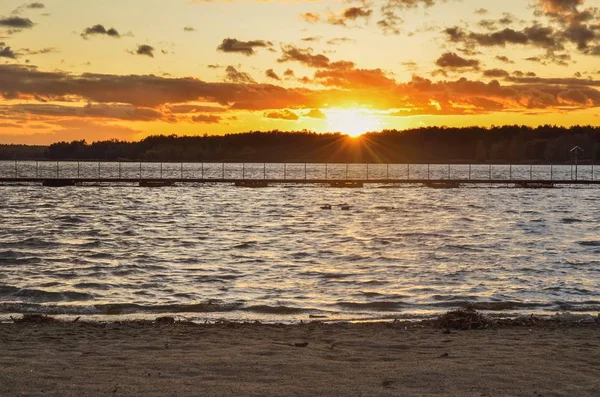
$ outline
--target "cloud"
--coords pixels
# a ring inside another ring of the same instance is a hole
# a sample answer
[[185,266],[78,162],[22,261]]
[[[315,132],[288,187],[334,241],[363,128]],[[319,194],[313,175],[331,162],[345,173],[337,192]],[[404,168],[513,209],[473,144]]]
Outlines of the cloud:
[[135,52],[135,54],[149,57],[154,58],[154,54],[155,48],[149,45],[138,45],[138,47]]
[[15,59],[18,57],[16,55],[11,48],[4,43],[0,41],[0,58],[4,58]]
[[187,26],[183,28],[183,31],[186,32],[195,32],[196,30],[195,28],[190,26]]
[[275,73],[273,69],[268,69],[267,71],[266,69],[265,75],[270,78],[276,80],[281,80],[281,78]]
[[275,119],[280,119],[285,120],[294,121],[299,119],[299,116],[287,109],[282,109],[284,110],[270,112],[266,112],[263,116],[264,118]]
[[86,39],[90,36],[102,35],[115,38],[120,38],[120,34],[115,28],[111,28],[107,29],[101,24],[97,24],[87,28],[81,33],[81,37]]
[[483,74],[484,77],[493,78],[505,78],[510,76],[510,73],[505,70],[501,69],[490,69],[484,71]]
[[305,21],[311,23],[316,23],[320,21],[321,19],[320,15],[315,13],[309,13],[304,13],[300,15],[300,18]]
[[318,119],[325,119],[327,118],[325,114],[319,109],[311,109],[309,112],[303,115],[305,117],[313,118]]
[[233,83],[244,84],[256,84],[256,81],[247,73],[239,71],[231,65],[226,68],[226,72],[225,81]]
[[27,115],[29,120],[33,116],[43,116],[65,118],[80,118],[113,119],[131,121],[154,121],[158,120],[169,121],[169,116],[155,109],[147,108],[139,108],[131,105],[115,104],[88,104],[84,106],[69,106],[43,103],[41,104],[28,104],[6,105],[0,105],[0,116],[7,115],[11,115],[13,118],[19,115]]
[[437,59],[435,63],[438,67],[442,68],[453,69],[459,69],[470,68],[477,69],[480,65],[480,61],[473,59],[467,59],[460,56],[455,53],[450,52],[446,52]]
[[[495,80],[488,82],[466,79],[436,81],[417,76],[406,82],[398,82],[381,71],[356,69],[355,67],[317,69],[326,74],[314,81],[329,85],[321,89],[289,88],[268,84],[206,82],[192,78],[170,78],[151,75],[124,75],[86,74],[76,75],[63,72],[41,71],[34,67],[0,64],[0,95],[4,98],[25,101],[62,101],[93,103],[93,109],[102,110],[103,116],[124,114],[129,117],[161,117],[169,120],[173,115],[167,110],[177,104],[186,105],[192,102],[198,102],[228,110],[255,110],[269,113],[279,109],[318,109],[326,106],[343,107],[365,104],[380,110],[402,109],[397,115],[483,114],[500,111],[521,112],[557,108],[563,110],[600,107],[600,81],[588,79],[539,79],[520,80],[516,74],[502,84]],[[128,108],[112,107],[115,103],[126,104]],[[137,107],[141,113],[127,113]],[[111,110],[96,107],[107,104]],[[159,113],[147,113],[147,108]],[[8,123],[15,120],[4,117]],[[182,117],[200,116],[193,114]],[[209,113],[199,107],[203,113]]]
[[267,48],[272,46],[272,43],[267,41],[262,40],[244,41],[240,41],[234,38],[225,38],[222,42],[217,48],[218,51],[229,53],[240,53],[245,55],[250,56],[255,54],[255,48]]
[[283,47],[282,48],[282,55],[277,61],[281,63],[292,61],[296,61],[310,67],[321,68],[328,67],[330,63],[329,58],[324,55],[320,54],[313,54],[313,50],[310,48],[298,48],[292,45],[288,45]]
[[222,119],[220,116],[214,115],[198,115],[196,116],[192,116],[191,119],[194,123],[213,124],[219,123]]
[[34,3],[25,4],[18,7],[14,10],[13,10],[11,14],[14,15],[19,15],[23,13],[24,11],[29,10],[40,10],[45,8],[45,4],[38,2],[32,2]]
[[331,45],[339,45],[347,43],[354,43],[357,41],[356,40],[346,37],[339,37],[337,38],[333,38],[327,41],[326,44]]
[[15,29],[29,29],[33,27],[34,23],[30,19],[14,16],[13,17],[3,18],[0,19],[0,27],[5,27]]
[[504,56],[496,56],[495,59],[501,62],[508,64],[514,64],[514,61],[510,60],[508,57]]
[[344,9],[341,13],[337,14],[330,14],[328,17],[327,22],[334,25],[346,26],[349,21],[356,21],[359,19],[367,19],[372,15],[372,11],[369,7],[365,6],[359,7],[351,7]]

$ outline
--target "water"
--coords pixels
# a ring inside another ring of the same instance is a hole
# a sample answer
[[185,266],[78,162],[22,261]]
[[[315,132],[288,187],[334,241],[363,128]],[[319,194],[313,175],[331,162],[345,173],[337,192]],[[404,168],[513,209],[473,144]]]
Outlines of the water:
[[[455,189],[431,189],[420,187],[388,188],[376,185],[358,189],[340,189],[312,186],[281,186],[259,189],[207,184],[151,189],[128,186],[88,186],[51,189],[32,185],[0,186],[0,316],[31,312],[93,316],[97,318],[144,317],[170,313],[193,319],[248,319],[290,321],[325,315],[327,319],[368,319],[429,316],[471,302],[481,309],[505,314],[567,311],[596,313],[600,308],[600,202],[597,188],[519,189],[504,187],[478,187]],[[352,206],[349,212],[334,206],[343,202]],[[326,202],[334,205],[332,210],[319,209]],[[256,164],[255,175],[264,171]]]

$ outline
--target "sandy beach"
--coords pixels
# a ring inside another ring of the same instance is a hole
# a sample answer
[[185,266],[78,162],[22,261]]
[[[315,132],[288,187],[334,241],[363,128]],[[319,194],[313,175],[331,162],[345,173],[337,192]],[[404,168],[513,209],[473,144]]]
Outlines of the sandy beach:
[[37,324],[0,324],[0,395],[5,396],[265,396],[575,396],[600,396],[600,328],[597,323],[584,325],[504,326],[483,330],[445,332],[430,325],[410,325],[402,323],[269,325],[236,323],[203,325],[184,323],[168,324],[134,323],[93,324],[52,322]]

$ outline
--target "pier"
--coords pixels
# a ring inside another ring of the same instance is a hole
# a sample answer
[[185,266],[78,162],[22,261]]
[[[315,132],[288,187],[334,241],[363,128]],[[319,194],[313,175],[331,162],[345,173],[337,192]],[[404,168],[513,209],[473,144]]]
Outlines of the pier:
[[0,161],[0,185],[25,184],[38,184],[49,187],[58,187],[96,185],[135,185],[143,187],[165,187],[188,184],[225,184],[249,188],[258,188],[286,184],[313,184],[336,188],[360,188],[366,185],[420,185],[432,188],[454,188],[479,185],[503,185],[524,188],[551,188],[557,186],[600,185],[600,176],[596,165],[559,165],[547,164],[531,165],[491,164],[345,164],[289,163],[183,163],[129,162],[67,161]]

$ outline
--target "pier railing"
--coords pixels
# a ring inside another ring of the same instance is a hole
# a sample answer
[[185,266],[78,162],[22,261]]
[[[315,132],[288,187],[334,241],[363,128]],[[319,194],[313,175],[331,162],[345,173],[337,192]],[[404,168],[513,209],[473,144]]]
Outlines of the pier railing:
[[518,181],[528,181],[593,182],[600,181],[599,171],[597,165],[555,165],[551,164],[537,165],[487,164],[358,164],[336,163],[185,163],[141,162],[70,161],[0,161],[0,181],[33,181],[51,179],[69,179],[87,181],[131,181],[154,180],[193,181],[239,181],[254,180],[277,181],[361,181],[365,182],[408,181],[454,181],[463,182],[492,181],[496,183]]

